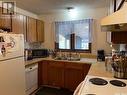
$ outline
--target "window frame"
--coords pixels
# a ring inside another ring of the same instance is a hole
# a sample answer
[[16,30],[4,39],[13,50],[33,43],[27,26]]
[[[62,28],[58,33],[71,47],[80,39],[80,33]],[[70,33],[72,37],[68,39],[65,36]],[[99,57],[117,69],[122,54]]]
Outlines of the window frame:
[[59,47],[59,44],[55,42],[55,49],[56,51],[67,52],[73,52],[86,53],[91,53],[91,51],[92,43],[89,43],[89,49],[83,49],[85,50],[81,49],[59,49],[58,45]]

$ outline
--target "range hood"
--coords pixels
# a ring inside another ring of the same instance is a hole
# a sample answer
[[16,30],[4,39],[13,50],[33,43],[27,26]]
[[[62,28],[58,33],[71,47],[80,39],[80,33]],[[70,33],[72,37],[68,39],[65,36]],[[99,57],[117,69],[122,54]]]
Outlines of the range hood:
[[127,33],[127,2],[125,2],[122,8],[119,10],[106,17],[101,20],[102,31],[108,31],[113,32],[126,31]]

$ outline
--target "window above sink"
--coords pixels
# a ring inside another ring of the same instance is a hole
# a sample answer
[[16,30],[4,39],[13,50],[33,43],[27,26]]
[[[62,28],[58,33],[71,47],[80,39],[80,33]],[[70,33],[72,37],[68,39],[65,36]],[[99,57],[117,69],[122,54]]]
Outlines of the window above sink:
[[68,51],[76,51],[87,52],[91,52],[91,34],[92,30],[91,26],[92,26],[93,19],[83,19],[85,20],[81,20],[67,21],[55,22],[55,26],[56,38],[55,46],[57,50]]

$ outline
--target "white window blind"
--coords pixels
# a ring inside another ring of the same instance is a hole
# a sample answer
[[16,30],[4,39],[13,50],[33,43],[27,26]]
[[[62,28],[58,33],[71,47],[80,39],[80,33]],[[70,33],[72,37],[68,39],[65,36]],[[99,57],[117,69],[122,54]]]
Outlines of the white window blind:
[[[90,19],[86,19],[82,20],[69,21],[55,22],[56,40],[57,45],[58,43],[58,48],[61,49],[69,49],[73,48],[71,46],[72,42],[74,45],[74,49],[80,49],[85,50],[89,49],[89,43],[91,43],[91,36],[92,30],[91,32],[92,28],[91,30],[92,21],[94,20]],[[73,33],[74,35],[73,40],[75,41],[70,40],[72,39],[71,36]]]

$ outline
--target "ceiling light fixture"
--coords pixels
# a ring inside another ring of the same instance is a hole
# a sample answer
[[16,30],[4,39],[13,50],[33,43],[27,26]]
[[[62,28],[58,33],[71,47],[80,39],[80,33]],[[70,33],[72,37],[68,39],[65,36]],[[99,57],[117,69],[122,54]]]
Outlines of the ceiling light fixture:
[[69,12],[74,9],[74,7],[68,7],[66,8]]
[[72,7],[66,7],[67,11],[68,17],[72,19],[76,19],[78,15],[77,10],[76,8]]

